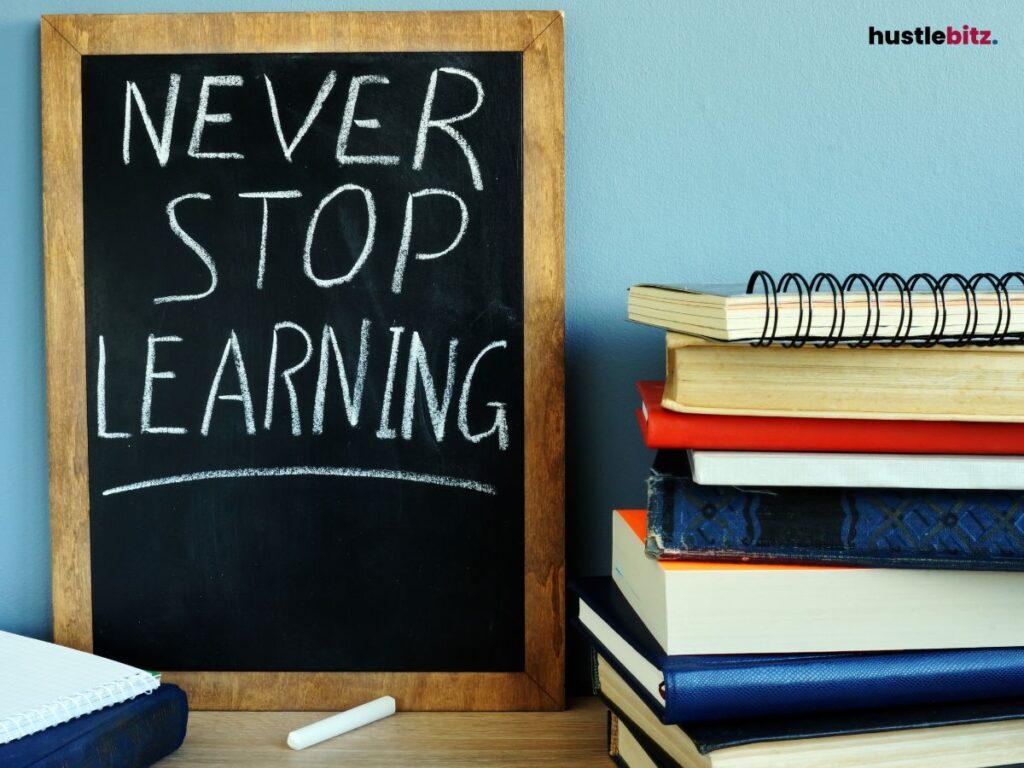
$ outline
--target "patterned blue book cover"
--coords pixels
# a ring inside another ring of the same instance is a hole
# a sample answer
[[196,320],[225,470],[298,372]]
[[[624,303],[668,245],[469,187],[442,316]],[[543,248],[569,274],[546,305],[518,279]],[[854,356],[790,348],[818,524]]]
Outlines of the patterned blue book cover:
[[773,487],[764,489],[701,485],[694,483],[684,451],[663,451],[658,454],[648,482],[647,552],[662,559],[714,559],[839,564],[897,567],[995,570],[1024,570],[1024,494],[1019,491]]

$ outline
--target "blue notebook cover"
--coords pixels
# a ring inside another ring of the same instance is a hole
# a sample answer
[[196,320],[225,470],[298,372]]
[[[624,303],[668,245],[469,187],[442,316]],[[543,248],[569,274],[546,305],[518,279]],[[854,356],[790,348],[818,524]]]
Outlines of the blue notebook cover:
[[764,489],[695,484],[684,451],[660,451],[648,480],[647,553],[660,558],[747,560],[899,567],[997,570],[1024,570],[1024,494],[1018,491],[775,487]]
[[[931,704],[1024,697],[1024,648],[979,649],[890,653],[850,653],[766,655],[667,656],[608,576],[573,580],[571,587],[575,594],[632,648],[663,674],[662,706],[648,689],[635,684],[638,693],[665,724],[675,724]],[[580,622],[576,622],[603,655],[625,678],[635,682],[635,675]]]
[[188,713],[186,693],[174,685],[162,684],[152,692],[9,743],[0,747],[0,768],[145,768],[175,751],[184,740]]

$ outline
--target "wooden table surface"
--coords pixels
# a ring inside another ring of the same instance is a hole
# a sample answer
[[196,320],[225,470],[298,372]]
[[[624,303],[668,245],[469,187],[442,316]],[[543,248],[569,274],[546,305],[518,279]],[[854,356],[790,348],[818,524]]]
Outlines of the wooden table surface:
[[182,748],[158,764],[160,768],[220,766],[242,766],[246,768],[281,766],[396,768],[403,766],[486,766],[490,768],[584,768],[608,766],[605,708],[597,699],[590,697],[572,700],[568,711],[552,713],[401,713],[302,751],[293,751],[284,744],[289,731],[333,713],[289,712],[193,712],[189,714],[188,735]]

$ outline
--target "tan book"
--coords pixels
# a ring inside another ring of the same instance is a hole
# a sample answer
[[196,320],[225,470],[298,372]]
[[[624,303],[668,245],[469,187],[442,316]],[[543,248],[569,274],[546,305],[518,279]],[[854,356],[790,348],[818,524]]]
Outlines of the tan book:
[[616,722],[613,726],[616,750],[613,755],[610,750],[610,756],[617,757],[628,768],[658,768],[657,764],[647,753],[631,730],[612,715]]
[[965,421],[1024,422],[1024,346],[916,347],[912,346],[851,348],[846,346],[787,348],[777,344],[767,347],[716,343],[678,333],[666,334],[666,384],[662,405],[667,409],[690,413],[799,417]]
[[845,340],[855,344],[896,338],[908,340],[1013,337],[1024,335],[1024,290],[1017,288],[1000,293],[982,289],[965,291],[953,284],[936,295],[927,290],[904,291],[872,290],[856,286],[839,293],[818,290],[812,293],[780,292],[770,296],[763,291],[748,292],[740,285],[689,285],[641,284],[630,287],[628,295],[628,318],[635,322],[721,342],[748,342],[766,339]]

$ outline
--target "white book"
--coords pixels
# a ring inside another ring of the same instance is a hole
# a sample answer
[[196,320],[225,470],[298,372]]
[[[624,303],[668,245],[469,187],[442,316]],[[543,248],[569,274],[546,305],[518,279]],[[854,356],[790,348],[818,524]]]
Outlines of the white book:
[[667,655],[888,651],[1024,646],[1024,572],[1001,572],[785,565],[688,561],[660,561],[645,555],[646,513],[639,509],[613,513],[611,577]]
[[693,479],[699,485],[720,485],[744,487],[771,486],[882,488],[969,489],[1024,490],[1024,456],[934,455],[720,451],[694,450],[688,452]]
[[159,687],[159,678],[149,673],[122,663],[57,645],[0,631],[0,745],[150,692]]

